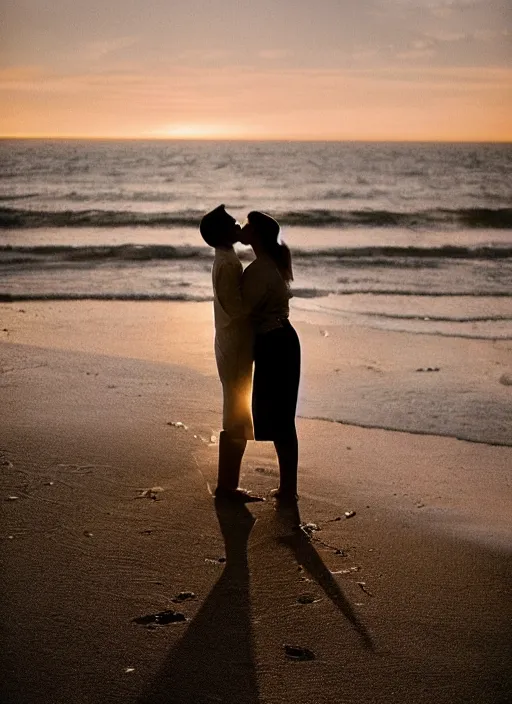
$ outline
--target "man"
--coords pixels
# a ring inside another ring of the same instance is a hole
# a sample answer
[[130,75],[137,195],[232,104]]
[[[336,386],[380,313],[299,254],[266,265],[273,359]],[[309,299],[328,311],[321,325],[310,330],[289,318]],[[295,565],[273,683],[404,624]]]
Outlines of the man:
[[252,366],[252,331],[249,321],[244,314],[241,294],[242,266],[233,248],[234,243],[241,240],[241,228],[234,218],[226,212],[224,205],[220,205],[201,219],[200,232],[206,243],[216,249],[212,272],[212,279],[214,296],[215,352],[218,371],[223,390],[223,429],[220,434],[219,445],[218,478],[215,496],[244,502],[263,500],[238,487],[241,463],[248,439],[253,439],[251,404]]

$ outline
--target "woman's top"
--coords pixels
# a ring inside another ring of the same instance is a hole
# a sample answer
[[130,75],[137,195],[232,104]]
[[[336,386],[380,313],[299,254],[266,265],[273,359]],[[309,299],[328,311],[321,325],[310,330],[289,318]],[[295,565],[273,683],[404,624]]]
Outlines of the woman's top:
[[259,257],[245,269],[242,279],[242,295],[244,307],[251,321],[255,334],[262,334],[283,326],[281,320],[289,318],[289,300],[292,296],[289,284],[285,281],[275,263],[271,258],[263,255]]

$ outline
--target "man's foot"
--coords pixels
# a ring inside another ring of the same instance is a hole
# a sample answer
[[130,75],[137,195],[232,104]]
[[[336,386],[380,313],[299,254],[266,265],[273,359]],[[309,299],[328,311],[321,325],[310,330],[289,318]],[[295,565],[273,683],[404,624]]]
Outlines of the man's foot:
[[282,505],[288,504],[288,505],[298,503],[299,497],[296,493],[283,491],[279,489],[275,489],[270,492],[273,499],[277,502]]
[[228,489],[221,487],[217,487],[214,493],[215,498],[240,503],[261,502],[266,500],[262,497],[249,493],[251,492],[240,488],[232,489]]

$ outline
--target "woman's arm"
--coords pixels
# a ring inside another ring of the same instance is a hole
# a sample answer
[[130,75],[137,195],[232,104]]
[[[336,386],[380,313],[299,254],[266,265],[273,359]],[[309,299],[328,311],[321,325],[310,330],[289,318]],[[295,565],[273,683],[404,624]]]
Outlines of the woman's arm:
[[242,303],[245,314],[249,315],[262,308],[268,293],[268,283],[266,279],[262,274],[256,260],[247,267],[244,272],[242,278]]

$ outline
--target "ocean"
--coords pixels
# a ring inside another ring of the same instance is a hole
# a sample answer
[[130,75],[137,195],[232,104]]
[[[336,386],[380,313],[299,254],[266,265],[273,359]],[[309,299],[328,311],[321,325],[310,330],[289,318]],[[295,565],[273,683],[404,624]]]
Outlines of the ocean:
[[[512,144],[354,143],[1,140],[0,145],[0,295],[3,300],[54,299],[120,299],[209,300],[211,296],[210,271],[212,253],[201,240],[197,227],[202,214],[222,202],[240,222],[252,208],[267,211],[281,222],[283,239],[291,246],[295,265],[294,304],[307,310],[324,311],[350,323],[418,332],[499,339],[512,339]],[[249,251],[241,249],[241,258],[250,261]]]
[[[0,139],[0,300],[18,302],[34,300],[140,300],[211,301],[211,250],[203,242],[197,229],[202,215],[221,202],[241,223],[251,209],[265,210],[279,220],[294,263],[292,311],[341,324],[451,338],[469,338],[505,342],[512,340],[512,144],[353,143],[20,140]],[[429,431],[494,442],[511,442],[509,388],[502,385],[496,393],[478,390],[479,403],[467,404],[461,387],[458,407],[449,417],[438,412],[447,386],[432,387],[432,405],[419,410],[389,386],[363,410],[359,383],[344,402],[331,398],[321,409],[323,417],[414,430],[426,428],[424,417],[439,417]],[[240,246],[239,252],[244,264],[251,260],[250,251]]]

